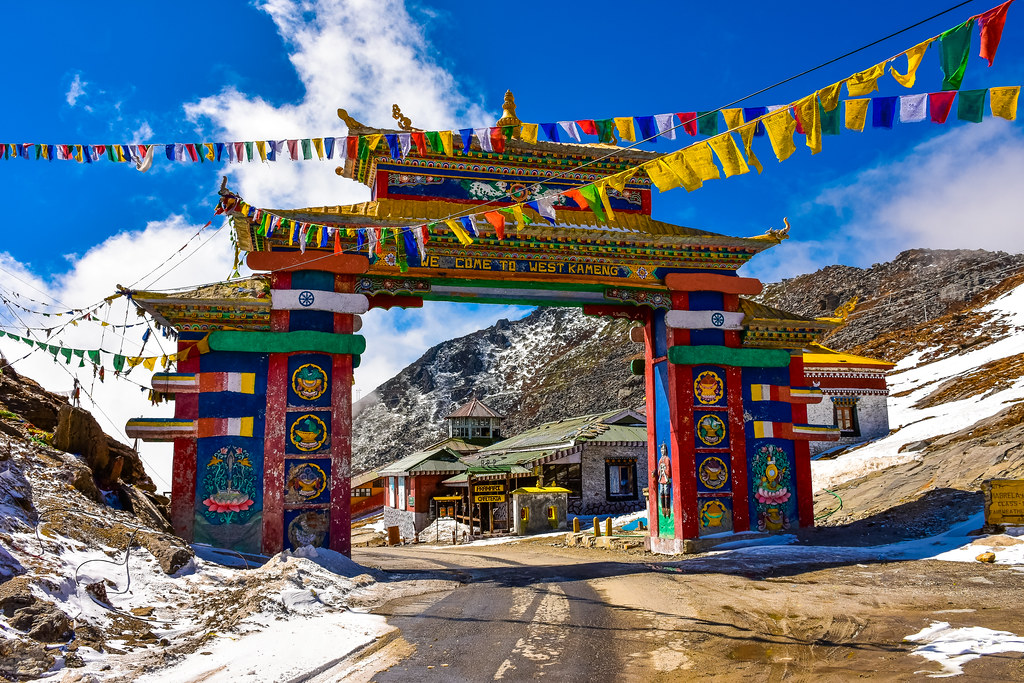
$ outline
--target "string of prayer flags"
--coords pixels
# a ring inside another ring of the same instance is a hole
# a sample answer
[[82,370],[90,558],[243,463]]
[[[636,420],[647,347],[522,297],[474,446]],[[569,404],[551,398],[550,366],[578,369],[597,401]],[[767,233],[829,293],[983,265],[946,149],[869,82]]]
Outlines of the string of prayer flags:
[[940,62],[944,76],[941,90],[958,90],[963,80],[970,50],[970,43],[974,21],[973,17],[955,27],[940,34],[941,57]]
[[1017,113],[1017,106],[1020,90],[1020,86],[1015,86],[1011,87],[990,88],[990,107],[992,115],[1009,120],[1015,120]]

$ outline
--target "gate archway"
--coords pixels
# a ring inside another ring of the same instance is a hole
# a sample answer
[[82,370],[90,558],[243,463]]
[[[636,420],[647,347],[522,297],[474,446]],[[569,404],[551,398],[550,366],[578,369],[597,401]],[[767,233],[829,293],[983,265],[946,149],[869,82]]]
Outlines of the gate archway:
[[[359,316],[371,308],[416,307],[426,300],[581,307],[586,314],[627,318],[641,323],[644,358],[633,370],[645,375],[648,446],[650,545],[657,552],[681,552],[687,540],[725,531],[777,531],[814,523],[808,441],[838,438],[835,429],[806,425],[806,405],[822,398],[803,376],[802,349],[831,324],[763,306],[748,298],[761,292],[761,282],[735,273],[751,257],[786,238],[783,230],[750,237],[725,236],[652,219],[650,177],[626,172],[657,154],[602,145],[525,141],[510,100],[498,125],[510,134],[503,142],[463,140],[462,151],[442,141],[441,150],[416,140],[417,131],[372,129],[339,112],[348,125],[350,145],[338,174],[370,186],[374,199],[357,205],[278,211],[258,210],[224,189],[221,200],[252,271],[269,273],[269,293],[202,298],[133,292],[133,301],[179,333],[179,371],[154,376],[154,389],[176,395],[175,418],[129,421],[128,436],[174,442],[172,506],[174,527],[181,536],[239,550],[272,553],[309,542],[350,553],[351,375],[367,342],[358,334]],[[399,135],[417,143],[402,153]],[[599,184],[599,195],[577,191]]]

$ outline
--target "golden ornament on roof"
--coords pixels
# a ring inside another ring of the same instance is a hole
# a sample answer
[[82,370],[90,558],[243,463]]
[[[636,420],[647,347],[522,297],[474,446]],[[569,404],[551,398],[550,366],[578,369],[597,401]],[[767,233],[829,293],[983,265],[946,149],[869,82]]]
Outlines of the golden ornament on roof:
[[516,116],[516,105],[513,94],[511,90],[507,90],[504,99],[502,117],[495,123],[496,127],[515,126],[514,134],[517,138],[521,131],[522,121]]

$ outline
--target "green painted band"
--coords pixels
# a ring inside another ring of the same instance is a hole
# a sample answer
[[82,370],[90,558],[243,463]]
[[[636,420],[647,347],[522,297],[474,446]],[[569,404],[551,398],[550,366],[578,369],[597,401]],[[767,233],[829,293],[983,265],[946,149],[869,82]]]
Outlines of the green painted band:
[[209,333],[209,344],[211,351],[269,353],[314,352],[337,354],[359,355],[365,351],[366,345],[365,339],[362,335],[340,334],[317,331],[268,332],[254,331],[233,331],[222,330]]
[[778,349],[767,349],[733,348],[721,346],[674,346],[669,349],[668,358],[671,363],[682,365],[716,365],[736,367],[772,367],[781,368],[789,365],[791,357],[789,351]]
[[634,359],[630,361],[630,370],[631,374],[641,376],[645,375],[645,361],[642,359]]

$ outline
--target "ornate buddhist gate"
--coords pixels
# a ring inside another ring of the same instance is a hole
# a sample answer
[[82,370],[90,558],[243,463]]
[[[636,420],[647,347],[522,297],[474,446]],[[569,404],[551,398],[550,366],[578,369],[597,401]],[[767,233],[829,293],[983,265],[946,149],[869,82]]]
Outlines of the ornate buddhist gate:
[[[269,274],[270,291],[176,298],[145,292],[132,293],[136,303],[179,332],[179,353],[191,349],[176,373],[156,374],[153,388],[177,396],[174,419],[129,421],[127,433],[147,440],[174,440],[173,519],[182,537],[265,554],[310,543],[349,553],[349,520],[352,372],[365,348],[357,315],[371,308],[418,307],[426,300],[580,307],[586,314],[627,318],[640,323],[646,358],[632,369],[646,377],[651,546],[657,552],[678,552],[686,539],[728,531],[777,531],[814,523],[808,441],[836,438],[834,430],[806,425],[806,403],[820,400],[819,391],[804,387],[801,349],[830,325],[758,304],[744,297],[760,293],[761,283],[735,274],[751,257],[785,239],[779,230],[749,238],[724,236],[651,219],[651,182],[645,173],[623,173],[657,155],[605,146],[525,141],[509,98],[499,124],[510,136],[501,146],[464,142],[463,150],[420,144],[411,126],[399,131],[371,129],[339,112],[349,126],[349,145],[338,174],[370,186],[374,200],[363,204],[278,211],[256,209],[224,189],[221,206],[229,214],[250,269]],[[611,179],[596,202],[573,190]],[[500,207],[511,207],[507,224],[491,215]],[[402,154],[400,135],[417,144]]]

